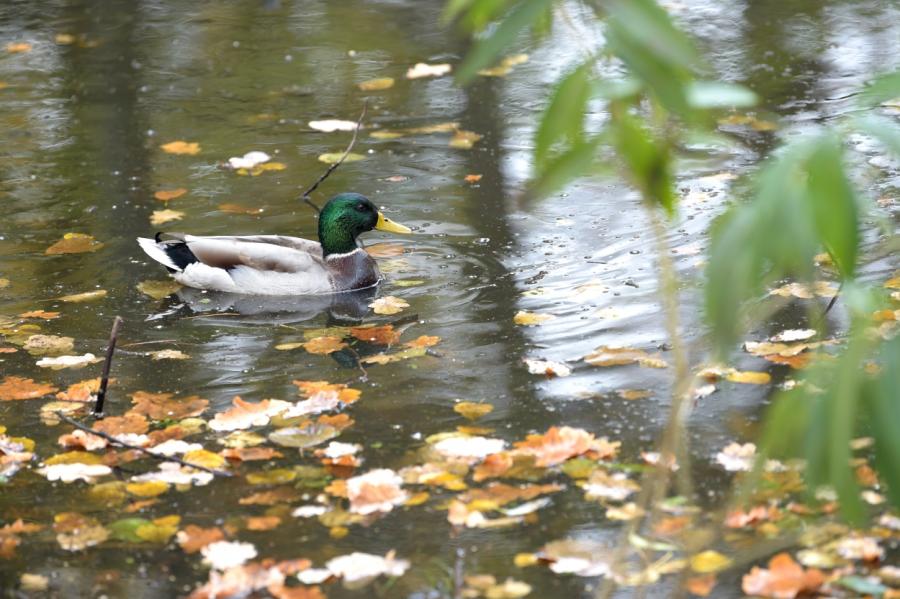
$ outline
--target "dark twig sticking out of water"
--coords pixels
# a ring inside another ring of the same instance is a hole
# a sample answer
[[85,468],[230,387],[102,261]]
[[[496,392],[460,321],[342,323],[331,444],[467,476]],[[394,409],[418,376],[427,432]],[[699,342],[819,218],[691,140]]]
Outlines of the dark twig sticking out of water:
[[124,320],[120,317],[116,316],[113,323],[111,331],[101,378],[97,399],[94,405],[93,414],[95,418],[100,419],[104,417],[103,409],[112,361],[115,350],[119,329]]
[[358,119],[350,142],[340,158],[328,167],[325,171],[309,188],[304,191],[300,197],[304,202],[315,210],[318,215],[321,211],[320,207],[313,202],[310,196],[326,178],[343,163],[355,145],[362,123],[367,111],[367,103],[364,102],[361,114]]
[[229,472],[210,468],[202,465],[189,462],[175,456],[168,456],[155,453],[148,449],[122,441],[113,436],[106,433],[87,426],[71,418],[61,411],[56,411],[55,414],[63,421],[87,433],[100,437],[117,446],[140,452],[154,459],[166,462],[174,462],[184,466],[207,472],[216,476],[229,477],[234,476]]

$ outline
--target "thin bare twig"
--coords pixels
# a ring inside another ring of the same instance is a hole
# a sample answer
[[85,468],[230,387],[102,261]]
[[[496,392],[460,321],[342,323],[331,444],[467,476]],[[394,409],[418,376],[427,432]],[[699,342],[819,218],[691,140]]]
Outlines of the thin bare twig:
[[321,209],[309,197],[326,178],[336,169],[342,164],[349,154],[357,141],[358,134],[367,111],[367,103],[364,102],[362,111],[358,119],[350,142],[345,150],[339,160],[329,166],[321,176],[306,190],[301,195],[299,198],[315,210],[317,214],[321,213]]
[[104,417],[103,409],[112,361],[115,350],[119,328],[124,321],[120,316],[116,316],[113,323],[111,331],[101,378],[97,399],[94,405],[92,412],[95,418],[100,419]]
[[229,477],[233,476],[230,472],[209,468],[199,464],[191,463],[174,456],[167,456],[155,453],[148,449],[124,442],[111,435],[84,425],[77,421],[71,418],[61,411],[54,412],[58,418],[80,430],[102,438],[115,445],[129,449],[138,451],[156,460],[174,462],[184,466],[207,472],[216,476]]

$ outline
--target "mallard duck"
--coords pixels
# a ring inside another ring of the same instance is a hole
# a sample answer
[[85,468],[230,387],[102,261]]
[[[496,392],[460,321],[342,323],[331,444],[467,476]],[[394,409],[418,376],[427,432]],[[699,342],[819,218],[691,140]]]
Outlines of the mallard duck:
[[201,289],[256,295],[303,295],[342,292],[374,286],[382,279],[376,261],[356,242],[359,235],[373,229],[401,233],[411,233],[410,229],[386,218],[368,198],[356,193],[342,193],[329,200],[319,215],[318,231],[319,243],[301,238],[276,235],[241,236],[197,236],[170,233],[164,241],[158,233],[155,239],[137,238],[139,245],[152,258],[167,268],[174,279],[185,286]]

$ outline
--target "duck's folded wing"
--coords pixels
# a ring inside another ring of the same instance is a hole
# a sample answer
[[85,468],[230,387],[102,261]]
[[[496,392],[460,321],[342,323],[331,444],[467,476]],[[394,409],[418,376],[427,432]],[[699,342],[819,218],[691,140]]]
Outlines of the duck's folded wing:
[[319,244],[305,239],[271,235],[262,236],[208,237],[199,237],[184,235],[183,241],[194,256],[201,262],[209,266],[226,269],[244,266],[259,270],[289,273],[321,272],[325,265]]

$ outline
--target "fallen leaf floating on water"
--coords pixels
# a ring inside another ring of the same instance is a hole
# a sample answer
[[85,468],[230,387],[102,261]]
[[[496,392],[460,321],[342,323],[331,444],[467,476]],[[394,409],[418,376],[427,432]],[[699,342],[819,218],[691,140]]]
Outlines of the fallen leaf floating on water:
[[827,298],[832,298],[838,294],[838,285],[828,281],[815,281],[812,288],[808,286],[800,283],[790,283],[770,291],[768,295],[775,295],[783,297],[794,297],[802,299],[810,299],[816,296]]
[[635,481],[628,479],[626,473],[609,473],[599,467],[598,469],[594,470],[589,478],[584,484],[585,498],[589,500],[600,499],[622,502],[630,496],[640,490],[640,485]]
[[403,360],[422,357],[426,355],[426,350],[422,347],[413,347],[393,353],[381,353],[364,357],[361,362],[365,364],[380,364],[382,365]]
[[185,215],[185,212],[168,209],[158,210],[152,212],[150,218],[150,223],[153,225],[161,225],[170,222],[182,219]]
[[153,360],[187,360],[191,358],[191,356],[179,350],[171,349],[165,349],[152,352],[149,354]]
[[54,255],[93,252],[102,248],[104,244],[96,240],[93,236],[80,233],[66,233],[61,240],[50,246],[45,252],[46,255]]
[[498,583],[495,577],[491,575],[476,575],[465,577],[466,586],[463,590],[463,597],[471,598],[484,597],[487,599],[520,599],[530,594],[532,587],[526,583],[509,578],[502,583]]
[[240,461],[269,461],[278,458],[285,457],[282,453],[274,448],[264,447],[248,447],[244,448],[226,448],[219,453],[226,459]]
[[659,368],[667,368],[667,363],[656,355],[651,355],[642,350],[624,347],[600,346],[593,352],[585,356],[584,360],[591,365],[602,367],[609,367],[623,365],[637,364],[644,367]]
[[39,335],[30,335],[23,346],[23,348],[33,355],[60,354],[74,350],[74,338],[51,335]]
[[160,190],[154,193],[154,197],[158,200],[165,202],[178,198],[186,194],[188,190],[184,188],[175,188],[177,189],[165,190]]
[[0,401],[9,401],[18,400],[37,399],[56,392],[57,388],[52,385],[44,383],[36,383],[32,379],[15,376],[6,376],[0,386]]
[[728,445],[721,451],[716,454],[715,458],[717,462],[729,471],[751,471],[756,457],[756,446],[752,443],[741,444],[733,442]]
[[73,369],[79,369],[91,364],[97,363],[104,360],[97,357],[90,352],[80,356],[74,355],[67,355],[55,357],[47,357],[43,358],[36,363],[38,367],[46,368],[50,368],[54,370],[59,370],[68,368]]
[[199,551],[211,543],[223,540],[225,537],[223,531],[219,527],[203,528],[192,524],[187,526],[176,534],[176,541],[185,553],[191,554]]
[[257,550],[251,543],[225,541],[223,540],[210,543],[206,545],[200,550],[204,563],[217,570],[223,570],[241,565],[257,556]]
[[733,562],[732,559],[716,551],[711,550],[707,550],[696,554],[691,557],[689,562],[692,570],[700,574],[709,574],[721,571],[731,566]]
[[[338,162],[344,154],[343,152],[335,152],[333,153],[323,153],[318,156],[318,160],[326,164],[334,164]],[[349,152],[343,162],[348,163],[364,160],[366,157],[360,154]]]
[[771,381],[771,377],[767,372],[744,371],[732,371],[726,376],[728,381],[747,384],[766,384]]
[[610,564],[613,558],[613,549],[596,541],[585,539],[564,539],[547,543],[538,553],[537,557],[550,563],[550,570],[558,574],[573,574],[586,577],[607,576],[611,573]]
[[350,504],[350,512],[365,515],[376,513],[386,513],[392,510],[394,506],[402,504],[410,497],[402,488],[402,478],[395,472],[389,469],[377,469],[346,480],[347,494]]
[[786,343],[799,341],[803,341],[815,336],[818,332],[814,329],[788,329],[790,330],[785,330],[769,338],[769,341],[774,342],[781,342]]
[[754,567],[749,573],[744,575],[742,581],[742,590],[749,595],[779,599],[791,599],[801,594],[815,593],[824,582],[825,578],[821,571],[817,569],[804,570],[788,553],[780,553],[770,560],[768,569]]
[[330,120],[321,120],[309,121],[308,126],[312,129],[323,132],[348,131],[354,131],[357,127],[357,123],[353,121],[332,119]]
[[186,418],[198,416],[207,408],[209,401],[194,395],[185,398],[175,399],[172,393],[151,393],[143,391],[137,391],[131,395],[133,406],[130,413],[142,415],[154,420],[164,420],[169,419],[180,420]]
[[56,464],[42,467],[37,470],[38,473],[44,476],[50,481],[60,481],[66,483],[81,480],[89,483],[100,477],[111,474],[113,470],[108,466],[98,464],[94,464],[72,463],[73,464]]
[[400,341],[400,333],[394,329],[393,325],[384,325],[386,326],[364,327],[355,327],[350,329],[350,335],[358,340],[380,345],[391,345]]
[[264,152],[258,151],[251,151],[240,157],[230,157],[227,161],[227,166],[233,170],[242,169],[251,169],[261,164],[268,162],[272,158]]
[[50,312],[42,310],[35,310],[33,311],[25,312],[19,315],[20,318],[37,318],[45,320],[50,320],[58,318],[61,314],[58,312]]
[[567,427],[551,427],[545,434],[529,434],[525,440],[515,443],[516,451],[521,454],[534,456],[536,465],[540,467],[547,467],[559,464],[571,458],[591,452],[596,453],[599,459],[611,459],[618,453],[620,442],[609,442],[606,437],[598,438],[582,429],[565,426]]
[[8,287],[11,283],[9,279],[5,278],[0,278],[0,289],[2,289]]
[[488,414],[493,411],[494,407],[492,404],[486,403],[479,403],[466,401],[462,401],[454,405],[453,410],[469,420],[476,420]]
[[440,77],[450,73],[452,70],[452,65],[445,63],[435,64],[417,63],[406,71],[406,79],[413,79],[429,77]]
[[478,70],[478,75],[493,77],[501,77],[507,75],[514,67],[525,63],[529,60],[529,56],[526,54],[515,54],[502,59],[499,64],[491,68]]
[[68,303],[79,303],[103,298],[107,296],[107,291],[102,289],[71,295],[64,296],[57,298],[61,301]]
[[459,130],[454,133],[449,142],[449,147],[457,149],[470,149],[474,147],[475,143],[482,139],[484,136],[471,131]]
[[37,574],[23,573],[20,578],[19,584],[19,588],[23,591],[30,593],[44,592],[48,590],[50,582],[48,577]]
[[194,485],[203,486],[209,483],[213,479],[214,475],[210,473],[183,466],[177,463],[171,462],[163,462],[156,471],[151,471],[142,475],[134,476],[131,480],[136,482],[155,481],[163,482],[174,485]]
[[377,299],[368,305],[376,314],[387,315],[397,314],[410,305],[407,302],[394,296],[387,296]]
[[208,424],[211,429],[219,432],[245,429],[255,426],[264,426],[269,423],[270,417],[280,413],[289,408],[291,403],[279,400],[268,399],[255,403],[244,401],[237,395],[232,401],[233,407],[226,411],[218,413]]
[[[393,130],[389,129],[376,130],[370,133],[370,136],[377,139],[395,139],[406,136],[442,133],[455,133],[459,128],[460,124],[457,122],[445,122],[434,124]],[[393,176],[386,179],[387,181],[396,182],[402,182],[410,179],[409,177],[399,176]]]
[[159,147],[166,153],[180,155],[197,155],[201,150],[199,143],[195,142],[189,142],[178,140],[163,144]]
[[355,402],[362,395],[360,390],[349,388],[346,384],[330,383],[326,381],[305,381],[295,380],[291,382],[298,387],[298,392],[304,397],[309,398],[323,391],[333,391],[338,393],[338,397],[341,402],[347,404]]
[[565,377],[571,375],[571,369],[564,363],[553,361],[525,358],[524,361],[528,368],[530,374],[540,374],[549,377]]
[[[66,391],[57,393],[56,398],[62,401],[83,402],[88,402],[93,400],[95,395],[99,390],[101,379],[99,377],[71,384]],[[109,379],[109,384],[115,383],[115,379]]]
[[240,204],[232,203],[223,203],[218,206],[218,209],[223,212],[229,214],[235,214],[258,215],[265,212],[265,208],[255,207],[248,207]]
[[476,436],[463,436],[455,435],[440,440],[433,445],[434,450],[446,458],[470,461],[478,461],[489,455],[503,451],[506,445],[503,440]]
[[363,91],[382,91],[391,88],[395,83],[394,78],[388,77],[378,78],[363,81],[356,86]]
[[756,131],[763,132],[774,131],[778,126],[771,121],[760,119],[753,115],[747,114],[748,115],[733,114],[718,120],[719,125],[748,126]]
[[268,437],[269,441],[281,446],[302,449],[313,447],[334,438],[340,434],[340,430],[336,427],[331,425],[319,422],[311,422],[300,427],[292,427],[282,428],[272,432]]
[[464,181],[468,183],[476,183],[480,181],[483,177],[483,175],[481,174],[469,174],[464,177]]
[[438,344],[440,341],[440,337],[436,336],[427,336],[423,335],[415,339],[404,343],[404,346],[411,348],[424,348],[431,347]]
[[[324,336],[314,338],[300,345],[308,352],[314,354],[326,355],[340,350],[347,346],[340,337],[334,336]],[[285,346],[276,346],[276,349],[283,349]]]
[[707,597],[715,586],[717,581],[715,575],[711,574],[706,575],[689,577],[685,582],[685,587],[691,594],[702,597]]
[[522,310],[515,314],[514,319],[513,318],[515,324],[528,326],[541,324],[542,323],[555,318],[555,316],[550,314],[543,314]]
[[54,530],[57,534],[57,540],[61,548],[68,551],[80,551],[104,542],[109,538],[109,531],[94,518],[74,512],[65,512],[54,515]]
[[384,556],[369,554],[358,552],[334,558],[327,562],[325,567],[332,575],[343,580],[344,586],[349,589],[357,589],[363,587],[381,575],[396,577],[402,576],[406,572],[410,565],[409,561],[396,558],[394,552],[390,551]]
[[32,44],[25,42],[8,42],[6,45],[7,52],[12,53],[25,53],[30,52],[32,48]]

